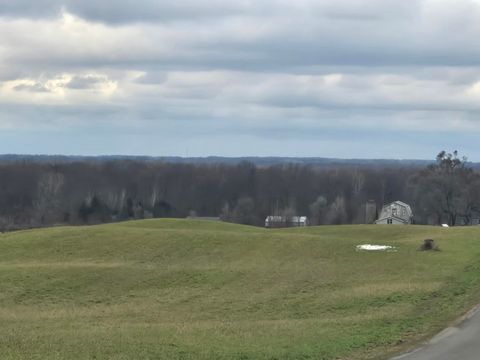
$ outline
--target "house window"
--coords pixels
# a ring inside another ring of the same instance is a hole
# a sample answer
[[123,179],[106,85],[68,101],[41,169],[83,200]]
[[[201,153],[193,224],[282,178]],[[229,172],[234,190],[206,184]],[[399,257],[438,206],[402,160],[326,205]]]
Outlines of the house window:
[[392,219],[387,219],[387,224],[393,224],[393,223]]

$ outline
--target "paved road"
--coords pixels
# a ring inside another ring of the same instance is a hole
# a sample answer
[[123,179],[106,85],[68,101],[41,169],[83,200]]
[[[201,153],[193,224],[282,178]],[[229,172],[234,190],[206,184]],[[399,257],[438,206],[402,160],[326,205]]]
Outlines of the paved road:
[[480,360],[480,309],[477,308],[462,322],[457,326],[448,328],[434,338],[423,347],[416,350],[410,353],[396,357],[392,360]]

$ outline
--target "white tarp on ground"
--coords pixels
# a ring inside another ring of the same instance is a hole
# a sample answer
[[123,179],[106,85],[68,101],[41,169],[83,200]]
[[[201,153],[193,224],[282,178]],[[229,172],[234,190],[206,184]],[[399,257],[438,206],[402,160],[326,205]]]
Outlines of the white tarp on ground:
[[396,251],[396,248],[392,246],[383,245],[379,245],[363,244],[364,245],[359,245],[356,247],[357,251]]

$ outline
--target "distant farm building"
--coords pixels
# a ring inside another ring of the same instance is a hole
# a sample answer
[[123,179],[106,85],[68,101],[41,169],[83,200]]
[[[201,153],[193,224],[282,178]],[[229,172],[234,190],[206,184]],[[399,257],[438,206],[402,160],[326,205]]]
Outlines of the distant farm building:
[[410,206],[402,201],[396,201],[383,207],[378,219],[375,223],[377,224],[400,225],[404,225],[411,224],[413,219],[413,213]]
[[304,227],[309,225],[308,217],[304,216],[295,216],[291,217],[279,216],[268,216],[265,221],[265,228],[271,228],[294,227]]

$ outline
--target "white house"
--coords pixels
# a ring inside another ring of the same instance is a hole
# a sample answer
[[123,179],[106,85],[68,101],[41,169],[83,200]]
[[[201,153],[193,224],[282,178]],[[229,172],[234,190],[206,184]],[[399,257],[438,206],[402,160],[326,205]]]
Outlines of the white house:
[[265,227],[268,228],[291,227],[302,227],[310,225],[308,219],[306,216],[295,216],[291,217],[279,216],[275,216],[271,215],[266,218],[265,223]]
[[375,223],[377,224],[400,225],[404,225],[411,224],[413,220],[413,213],[410,206],[403,202],[399,201],[395,201],[395,202],[385,205],[382,209],[378,219]]

